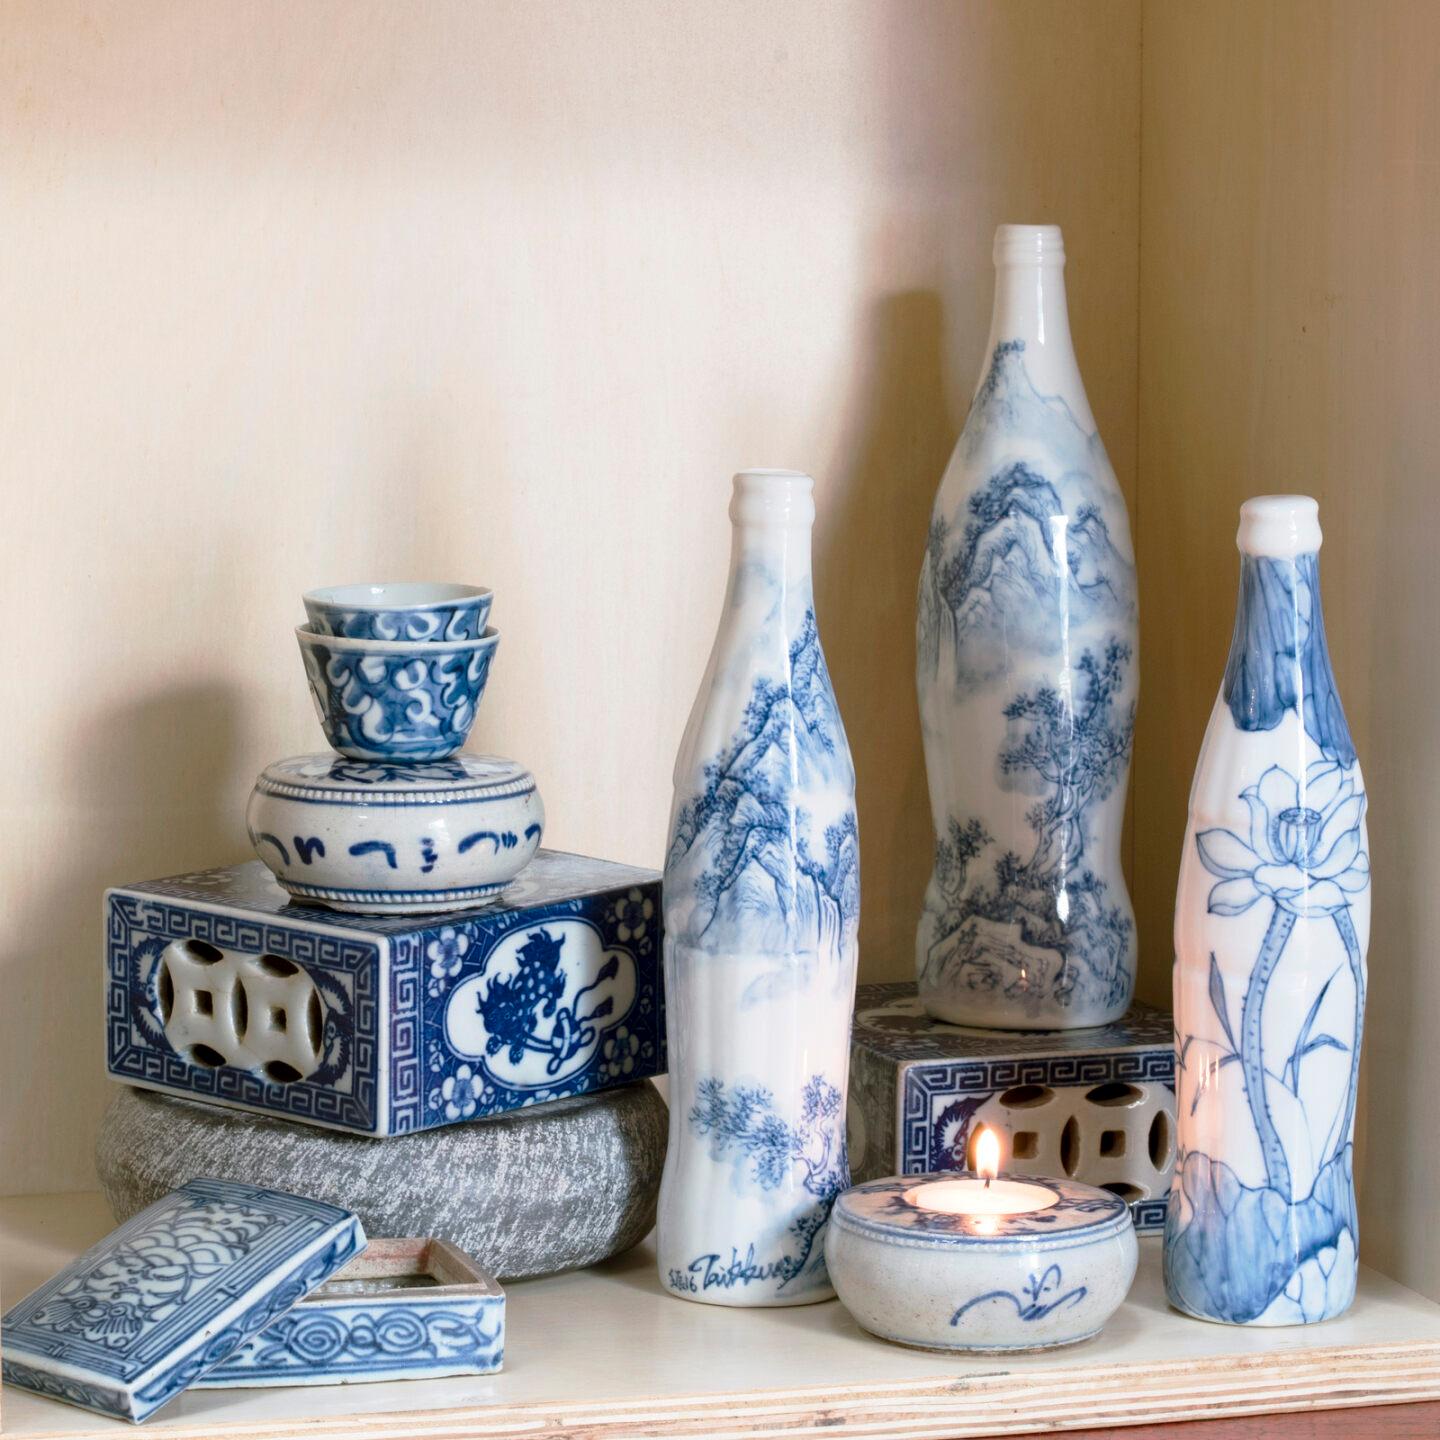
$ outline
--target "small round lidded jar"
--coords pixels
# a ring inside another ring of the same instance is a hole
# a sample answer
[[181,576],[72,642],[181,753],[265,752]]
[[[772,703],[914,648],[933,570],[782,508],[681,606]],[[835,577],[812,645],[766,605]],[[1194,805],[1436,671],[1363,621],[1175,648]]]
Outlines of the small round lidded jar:
[[922,1348],[979,1353],[1052,1348],[1095,1336],[1126,1297],[1137,1267],[1138,1246],[1128,1205],[1117,1195],[1069,1180],[1039,1180],[1002,1173],[990,1177],[937,1172],[875,1180],[846,1191],[834,1204],[826,1237],[826,1261],[835,1291],[862,1327],[885,1339]]

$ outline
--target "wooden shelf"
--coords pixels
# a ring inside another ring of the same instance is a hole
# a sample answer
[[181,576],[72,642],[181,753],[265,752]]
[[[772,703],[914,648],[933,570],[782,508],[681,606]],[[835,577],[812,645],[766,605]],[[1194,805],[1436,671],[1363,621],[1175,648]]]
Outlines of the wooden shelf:
[[[330,1387],[192,1392],[161,1411],[144,1429],[167,1440],[263,1440],[300,1434],[320,1440],[402,1440],[406,1437],[580,1437],[589,1440],[629,1440],[635,1436],[857,1435],[921,1440],[1201,1419],[1440,1398],[1440,1307],[1363,1268],[1358,1301],[1347,1317],[1310,1329],[1238,1329],[1187,1320],[1166,1307],[1161,1290],[1159,1240],[1146,1238],[1133,1294],[1097,1341],[1048,1353],[970,1360],[909,1350],[867,1337],[837,1302],[795,1309],[744,1311],[682,1303],[660,1291],[648,1245],[602,1268],[508,1286],[506,1371],[491,1377]],[[98,1195],[0,1200],[0,1283],[7,1301],[17,1300],[113,1226]],[[6,1437],[85,1437],[134,1433],[131,1427],[6,1388],[2,1421]]]

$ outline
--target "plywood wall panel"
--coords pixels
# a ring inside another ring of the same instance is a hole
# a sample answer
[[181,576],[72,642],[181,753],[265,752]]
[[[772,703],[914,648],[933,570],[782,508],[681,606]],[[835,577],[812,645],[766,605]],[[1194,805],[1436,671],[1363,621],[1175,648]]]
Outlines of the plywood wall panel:
[[[1434,1230],[1440,1167],[1433,1103],[1440,1067],[1430,1034],[1440,1010],[1440,974],[1429,951],[1440,923],[1434,818],[1440,799],[1440,654],[1433,640],[1440,588],[1435,546],[1440,456],[1440,269],[1433,256],[1440,219],[1440,9],[1426,3],[1224,3],[1199,6],[1147,3],[1144,8],[1139,549],[1148,694],[1137,736],[1136,889],[1141,929],[1157,937],[1170,921],[1190,777],[1228,648],[1238,564],[1233,544],[1237,505],[1250,494],[1297,490],[1318,496],[1325,537],[1321,569],[1332,657],[1369,786],[1374,895],[1370,998],[1361,1120],[1362,1253],[1370,1263],[1433,1296],[1440,1295],[1440,1243]],[[1142,985],[1156,999],[1168,994],[1168,970],[1152,947]]]

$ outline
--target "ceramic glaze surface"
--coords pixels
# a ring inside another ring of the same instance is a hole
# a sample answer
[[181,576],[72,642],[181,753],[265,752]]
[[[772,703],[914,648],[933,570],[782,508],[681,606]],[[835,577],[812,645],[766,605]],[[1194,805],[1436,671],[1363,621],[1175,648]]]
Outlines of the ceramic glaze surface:
[[[505,1292],[466,1255],[442,1241],[373,1241],[368,1254],[299,1302],[293,1310],[247,1341],[195,1383],[197,1389],[306,1384],[329,1384],[494,1373],[504,1365]],[[402,1255],[419,1248],[417,1265],[387,1265],[373,1275],[375,1251],[385,1249]]]
[[289,1309],[365,1248],[365,1236],[355,1216],[336,1206],[230,1181],[195,1179],[140,1213],[14,1307],[4,1318],[4,1382],[120,1418],[141,1421]]
[[922,1201],[926,1184],[955,1180],[954,1173],[889,1177],[850,1189],[837,1199],[826,1238],[826,1259],[839,1297],[863,1327],[884,1338],[927,1348],[981,1352],[1049,1348],[1095,1335],[1126,1297],[1136,1269],[1138,1248],[1127,1204],[1117,1196],[1069,1181],[1002,1175],[997,1179],[1043,1186],[1055,1196],[1053,1204],[1015,1216],[964,1215],[926,1208]]
[[917,968],[922,998],[932,1014],[950,1022],[1011,1029],[1088,1027],[1123,1015],[1133,992],[1136,948],[1133,914],[1118,860],[1138,687],[1135,564],[1124,502],[1095,427],[1070,342],[1063,283],[1063,248],[1056,228],[1004,226],[997,232],[995,305],[985,364],[967,421],[937,495],[919,589],[917,676],[937,851],[917,936]]
[[447,759],[462,748],[472,726],[499,639],[498,631],[489,626],[480,639],[460,641],[375,641],[316,635],[308,626],[296,631],[314,704],[328,743],[343,756],[361,760],[415,762]]
[[492,899],[528,865],[540,846],[545,815],[533,776],[513,762],[496,757],[467,755],[426,763],[361,762],[320,754],[275,761],[258,778],[247,809],[248,834],[257,854],[291,895],[355,914],[420,913],[474,906]]
[[1318,588],[1319,527],[1313,499],[1274,495],[1242,507],[1240,593],[1231,651],[1193,782],[1176,905],[1174,982],[1179,1150],[1166,1230],[1166,1285],[1172,1303],[1197,1316],[1234,1323],[1280,1325],[1323,1321],[1348,1309],[1355,1291],[1358,1244],[1352,1146],[1365,993],[1370,894],[1365,786],[1330,668]]
[[[491,906],[437,917],[342,915],[292,902],[258,862],[110,890],[106,896],[108,1065],[111,1075],[126,1082],[367,1134],[392,1135],[493,1115],[662,1073],[665,1067],[659,877],[651,871],[543,849]],[[304,983],[307,1001],[289,1010],[306,1046],[299,1062],[279,1070],[270,1001]],[[173,1012],[183,997],[214,1020],[197,1045],[193,1028],[177,1031]]]
[[848,1181],[844,1134],[848,1030],[855,983],[859,882],[853,767],[816,629],[810,568],[811,480],[786,472],[745,472],[734,479],[732,569],[719,632],[675,768],[675,798],[664,882],[666,979],[671,1061],[671,1133],[661,1197],[657,1250],[661,1279],[672,1294],[713,1303],[756,1306],[804,1303],[830,1296],[821,1241],[830,1203]]
[[312,591],[302,597],[314,633],[359,639],[390,641],[438,641],[476,639],[484,632],[494,594],[487,588],[466,585],[423,582],[335,586]]

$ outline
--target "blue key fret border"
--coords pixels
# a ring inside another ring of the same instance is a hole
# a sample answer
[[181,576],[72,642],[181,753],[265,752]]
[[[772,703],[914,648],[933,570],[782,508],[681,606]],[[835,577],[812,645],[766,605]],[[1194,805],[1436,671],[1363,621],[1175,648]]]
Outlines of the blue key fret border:
[[[950,1151],[940,1147],[936,1133],[940,1109],[961,1097],[982,1103],[1008,1089],[1030,1084],[1053,1088],[1090,1087],[1111,1082],[1162,1084],[1175,1095],[1175,1058],[1173,1048],[1158,1052],[1097,1054],[959,1061],[944,1065],[908,1063],[905,1067],[898,1106],[900,1130],[900,1173],[907,1175],[959,1169]],[[1168,1199],[1162,1196],[1130,1202],[1136,1231],[1155,1231],[1164,1227]]]
[[[632,1078],[663,1072],[666,1063],[663,988],[657,926],[653,952],[644,960],[615,935],[611,911],[617,900],[640,887],[659,913],[658,887],[649,878],[522,910],[445,916],[383,917],[388,929],[409,918],[419,927],[411,933],[347,936],[175,905],[162,896],[112,893],[107,901],[107,1062],[115,1078],[325,1126],[371,1134],[402,1135],[433,1127],[439,1122],[427,1112],[427,1097],[439,1080],[430,1061],[437,1052],[453,1061],[445,1031],[446,994],[429,992],[431,970],[425,947],[443,925],[468,937],[474,956],[490,951],[506,935],[561,920],[583,920],[597,929],[605,945],[630,949],[636,964],[636,994],[625,1015],[613,1017],[608,1029],[623,1025],[648,1057]],[[198,1068],[173,1050],[154,1013],[153,974],[166,943],[196,939],[225,950],[273,954],[301,965],[316,980],[342,980],[348,1016],[341,1014],[322,984],[327,1018],[345,1026],[339,1050],[348,1056],[342,1072],[280,1085],[239,1067]],[[609,1075],[599,1049],[590,1064],[546,1089],[543,1098],[554,1099],[606,1089],[630,1081],[630,1073]],[[532,1095],[494,1083],[495,1099],[475,1107],[474,1118],[517,1110],[535,1102]],[[381,974],[390,994],[388,1035],[381,1035]],[[196,885],[180,891],[192,904],[216,898]],[[344,916],[342,924],[381,929],[375,917]],[[141,1027],[147,1015],[154,1016],[152,1036]]]
[[[377,942],[246,919],[234,914],[182,909],[157,898],[118,894],[107,901],[107,1061],[112,1075],[138,1083],[177,1088],[204,1097],[262,1108],[315,1123],[373,1132],[379,1128],[381,1098],[378,1092],[381,948]],[[348,1002],[349,1017],[339,1014],[326,995],[327,1018],[348,1030],[348,1063],[342,1073],[321,1086],[305,1080],[281,1085],[238,1067],[199,1068],[178,1055],[161,1032],[158,1042],[136,1031],[134,1016],[151,1012],[153,972],[165,944],[190,939],[202,941],[224,950],[274,954],[312,971],[317,965],[340,974]],[[407,1059],[413,1062],[413,1089],[419,1090],[418,1038],[408,1058],[396,1038],[391,1070],[398,1072]]]

